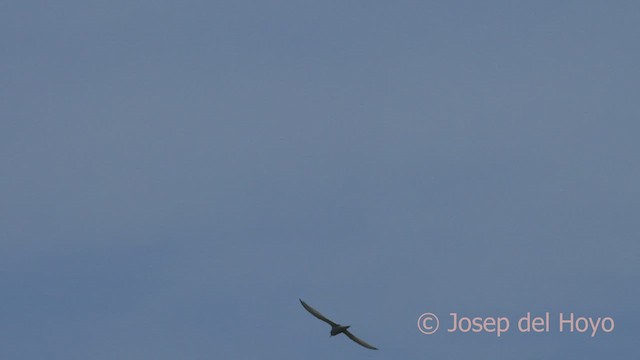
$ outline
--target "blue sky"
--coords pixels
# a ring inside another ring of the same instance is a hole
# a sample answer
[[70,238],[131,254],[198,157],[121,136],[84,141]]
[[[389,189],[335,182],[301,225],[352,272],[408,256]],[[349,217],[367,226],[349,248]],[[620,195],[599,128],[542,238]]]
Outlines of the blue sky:
[[[436,359],[638,358],[640,275],[640,147],[639,143],[640,5],[633,1],[331,2],[8,1],[0,4],[0,320],[0,357],[4,359]],[[616,328],[611,334],[504,334],[421,334],[415,324],[421,313],[434,312],[446,323],[449,313],[517,318],[529,311],[614,317]],[[362,348],[342,336],[329,339],[329,328],[303,310],[299,297],[381,349],[377,353]]]

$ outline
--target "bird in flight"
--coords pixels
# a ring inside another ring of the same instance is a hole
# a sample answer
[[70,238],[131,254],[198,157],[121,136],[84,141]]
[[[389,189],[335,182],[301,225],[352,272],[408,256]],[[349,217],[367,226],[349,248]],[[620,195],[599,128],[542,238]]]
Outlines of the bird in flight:
[[303,307],[314,316],[319,319],[327,323],[331,326],[330,336],[334,336],[343,333],[352,340],[362,346],[366,348],[374,350],[379,350],[373,346],[358,338],[347,330],[350,326],[346,326],[338,324],[332,321],[310,306],[300,299],[299,299]]

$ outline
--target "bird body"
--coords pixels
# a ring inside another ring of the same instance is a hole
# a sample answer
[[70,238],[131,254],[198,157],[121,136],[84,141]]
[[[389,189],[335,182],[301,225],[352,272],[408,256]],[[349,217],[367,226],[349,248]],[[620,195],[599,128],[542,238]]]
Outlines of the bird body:
[[366,348],[374,350],[379,350],[373,346],[358,338],[349,331],[347,330],[351,327],[348,325],[341,325],[332,321],[310,306],[300,299],[299,299],[303,307],[314,316],[319,319],[327,323],[331,326],[330,336],[335,336],[342,333],[358,344]]
[[344,326],[337,324],[336,326],[332,326],[330,334],[330,336],[335,336],[341,333],[343,333],[351,326]]

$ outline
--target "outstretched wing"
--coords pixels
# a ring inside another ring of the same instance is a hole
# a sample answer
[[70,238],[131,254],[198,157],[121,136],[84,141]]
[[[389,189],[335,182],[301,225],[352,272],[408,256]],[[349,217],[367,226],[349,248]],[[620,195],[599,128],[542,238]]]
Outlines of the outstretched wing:
[[378,350],[377,348],[371,345],[360,339],[351,333],[347,330],[345,330],[344,333],[347,336],[352,340],[357,343],[366,348],[374,350]]
[[300,299],[299,299],[303,307],[309,312],[317,318],[329,324],[333,327],[339,325],[324,316],[319,312],[315,309],[310,306]]

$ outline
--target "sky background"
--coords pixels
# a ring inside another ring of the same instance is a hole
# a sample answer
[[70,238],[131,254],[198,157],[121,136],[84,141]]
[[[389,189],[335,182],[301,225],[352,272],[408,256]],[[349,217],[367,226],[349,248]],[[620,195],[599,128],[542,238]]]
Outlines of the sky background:
[[[640,4],[635,1],[389,1],[2,1],[0,10],[0,359],[605,359],[639,359],[640,315]],[[449,311],[472,316],[508,316],[515,320],[528,312],[552,314],[550,334],[449,334],[422,335],[415,326],[420,313],[434,312],[448,328]],[[615,332],[595,336],[557,332],[558,312],[615,318]],[[329,327],[311,316],[298,303],[300,297],[337,322],[351,325],[355,334],[381,349],[374,353],[342,337],[329,338]]]

